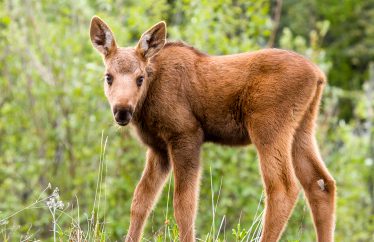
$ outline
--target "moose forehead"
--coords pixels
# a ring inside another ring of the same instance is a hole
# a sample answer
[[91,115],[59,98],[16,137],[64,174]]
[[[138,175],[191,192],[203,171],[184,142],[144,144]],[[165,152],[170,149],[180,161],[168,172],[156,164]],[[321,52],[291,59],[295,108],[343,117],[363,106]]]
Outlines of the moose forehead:
[[137,71],[135,70],[141,69],[141,61],[137,55],[135,49],[133,48],[118,48],[114,53],[106,58],[105,62],[107,71],[112,73],[113,74],[118,73],[122,74],[129,73],[133,73]]

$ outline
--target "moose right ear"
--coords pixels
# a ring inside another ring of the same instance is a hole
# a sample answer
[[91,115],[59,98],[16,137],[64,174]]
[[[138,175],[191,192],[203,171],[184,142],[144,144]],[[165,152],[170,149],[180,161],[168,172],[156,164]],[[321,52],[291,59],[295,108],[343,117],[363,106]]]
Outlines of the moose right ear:
[[90,36],[92,44],[97,50],[105,56],[107,56],[111,53],[115,51],[117,48],[114,36],[112,32],[105,22],[98,17],[94,16],[91,21],[90,30]]

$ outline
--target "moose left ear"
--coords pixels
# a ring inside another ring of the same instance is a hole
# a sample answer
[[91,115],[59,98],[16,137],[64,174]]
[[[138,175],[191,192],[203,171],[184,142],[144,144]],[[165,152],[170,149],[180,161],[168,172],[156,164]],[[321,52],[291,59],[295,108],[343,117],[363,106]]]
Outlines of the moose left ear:
[[155,55],[162,49],[166,42],[166,23],[163,21],[161,21],[142,34],[142,35],[136,47],[137,52],[142,56],[147,59],[150,58]]

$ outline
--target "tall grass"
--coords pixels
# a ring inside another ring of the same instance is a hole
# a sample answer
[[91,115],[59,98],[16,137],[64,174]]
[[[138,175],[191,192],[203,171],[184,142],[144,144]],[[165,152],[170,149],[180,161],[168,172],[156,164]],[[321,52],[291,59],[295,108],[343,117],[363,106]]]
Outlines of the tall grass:
[[[56,187],[52,190],[52,185],[50,184],[44,189],[40,193],[35,201],[29,205],[15,212],[0,218],[0,239],[5,242],[11,241],[11,236],[7,227],[10,220],[26,210],[37,209],[47,209],[51,215],[50,225],[51,235],[50,240],[57,241],[67,241],[78,242],[93,241],[102,242],[110,240],[110,236],[106,233],[105,226],[108,223],[105,212],[107,208],[107,186],[106,182],[107,172],[107,163],[105,157],[108,140],[107,135],[104,139],[104,132],[102,132],[101,139],[101,148],[99,162],[99,167],[97,175],[95,192],[92,209],[89,218],[86,214],[86,225],[82,226],[79,203],[79,199],[75,195],[76,205],[76,216],[71,215],[67,210],[69,209],[74,210],[73,205],[69,204],[65,206],[64,202],[60,199],[59,189]],[[228,236],[226,225],[226,216],[217,219],[218,204],[221,195],[222,183],[222,178],[219,187],[216,192],[213,185],[213,173],[210,167],[211,208],[211,224],[209,232],[204,236],[197,238],[197,241],[210,242],[232,241],[241,242],[252,242],[259,241],[262,228],[262,217],[263,213],[262,206],[263,194],[261,195],[253,221],[248,230],[243,228],[239,221]],[[178,228],[171,214],[170,208],[172,198],[171,194],[172,180],[171,174],[167,186],[167,201],[165,211],[165,218],[164,227],[159,229],[149,238],[143,237],[143,241],[153,241],[157,242],[178,241]],[[62,218],[70,220],[70,226],[61,227],[58,223]],[[35,235],[27,233],[21,241],[37,240]],[[11,231],[11,233],[17,233],[17,231]],[[50,190],[51,194],[47,195]]]

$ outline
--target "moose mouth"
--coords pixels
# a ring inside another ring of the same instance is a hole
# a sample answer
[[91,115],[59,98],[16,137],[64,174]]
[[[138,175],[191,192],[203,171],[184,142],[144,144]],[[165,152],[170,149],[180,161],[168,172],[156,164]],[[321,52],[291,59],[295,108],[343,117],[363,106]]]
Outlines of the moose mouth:
[[119,122],[117,120],[117,124],[121,126],[127,126],[125,125],[129,124],[130,120],[129,121],[125,121]]

